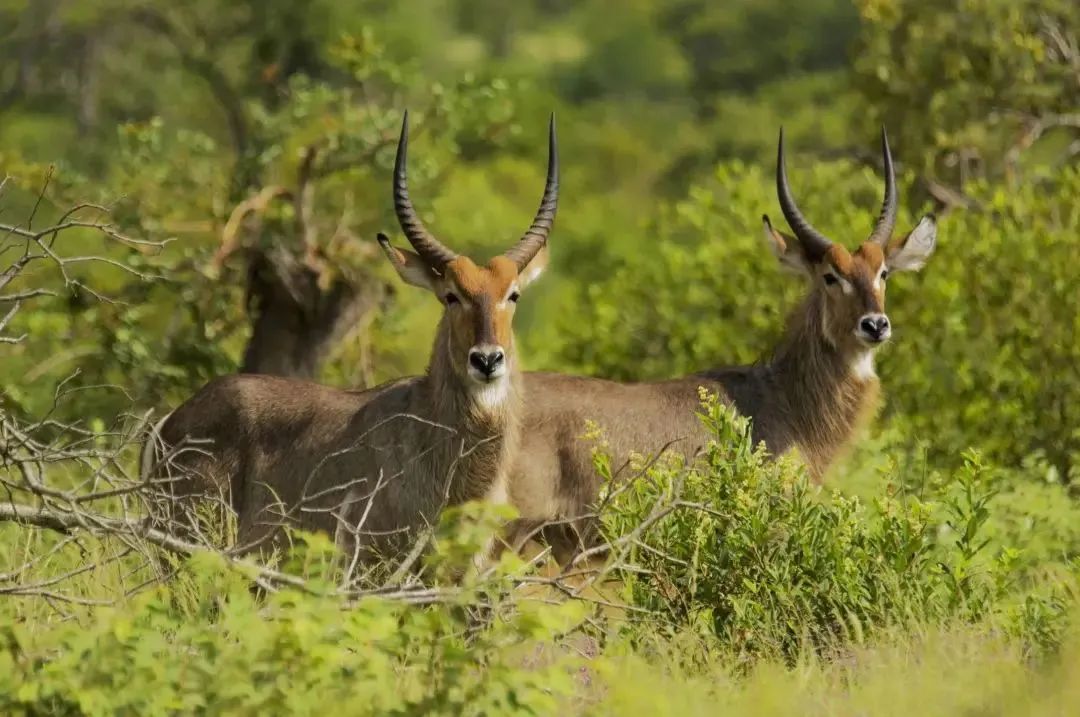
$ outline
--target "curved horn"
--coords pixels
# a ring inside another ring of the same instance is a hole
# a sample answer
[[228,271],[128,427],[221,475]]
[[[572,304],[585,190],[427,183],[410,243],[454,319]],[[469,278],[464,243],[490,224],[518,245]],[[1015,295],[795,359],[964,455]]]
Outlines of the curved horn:
[[409,126],[408,121],[408,113],[406,110],[404,117],[395,160],[393,186],[393,192],[395,211],[402,230],[411,244],[424,261],[437,270],[441,270],[444,265],[455,258],[456,254],[437,240],[426,228],[412,205],[408,192],[406,172],[408,137]]
[[796,204],[788,183],[785,167],[784,142],[783,127],[780,131],[778,149],[776,183],[778,197],[784,217],[809,258],[813,260],[820,259],[832,245],[831,241],[813,227],[803,216]]
[[883,125],[881,136],[884,168],[885,174],[885,188],[883,201],[880,213],[869,240],[884,245],[890,240],[895,227],[898,203],[895,182],[895,173],[886,131]]
[[519,271],[524,269],[546,243],[554,222],[557,210],[559,182],[558,152],[554,113],[552,113],[549,124],[549,153],[547,175],[544,193],[537,213],[531,225],[520,240],[512,248],[505,252],[505,256],[517,264]]

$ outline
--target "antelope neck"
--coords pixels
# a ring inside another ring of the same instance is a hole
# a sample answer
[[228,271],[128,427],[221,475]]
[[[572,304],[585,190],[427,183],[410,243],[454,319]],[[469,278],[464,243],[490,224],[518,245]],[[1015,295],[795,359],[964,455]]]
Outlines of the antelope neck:
[[778,391],[777,401],[789,426],[789,434],[811,465],[812,470],[819,475],[873,410],[878,392],[878,381],[872,367],[872,354],[865,347],[837,348],[825,338],[820,293],[815,291],[791,315],[786,333],[773,356],[764,366],[769,381]]

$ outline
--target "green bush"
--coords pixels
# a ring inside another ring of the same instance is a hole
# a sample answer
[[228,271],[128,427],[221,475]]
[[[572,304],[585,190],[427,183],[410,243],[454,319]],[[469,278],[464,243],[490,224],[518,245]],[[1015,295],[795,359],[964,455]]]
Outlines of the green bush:
[[[656,465],[615,494],[603,516],[603,528],[617,549],[629,599],[677,632],[687,629],[716,639],[740,661],[763,656],[793,658],[806,648],[832,646],[885,628],[958,619],[978,620],[1010,603],[1006,592],[1017,586],[1016,552],[1005,549],[992,550],[985,531],[995,490],[976,454],[966,454],[964,467],[935,493],[919,498],[897,495],[879,497],[870,504],[835,493],[820,496],[792,461],[771,462],[762,448],[752,446],[747,421],[710,396],[702,417],[714,437],[702,458],[688,465]],[[1051,645],[1061,621],[1054,600],[1027,596],[1031,603],[1016,613],[1018,630],[1033,629],[1034,648]]]
[[1018,170],[1037,173],[1065,160],[1070,134],[1067,122],[1056,132],[1051,120],[1046,131],[1027,139],[1035,145],[1022,152],[1004,148],[1020,148],[1034,118],[1074,112],[1080,101],[1080,90],[1069,55],[1057,52],[1058,37],[1074,37],[1080,14],[1077,4],[1068,0],[1022,0],[1018,2],[949,0],[857,0],[855,4],[863,20],[853,54],[851,80],[873,110],[869,114],[877,122],[887,122],[900,146],[920,147],[922,170],[950,184],[962,183],[973,174],[1017,176]]
[[[575,606],[545,606],[523,600],[513,604],[484,601],[492,617],[478,622],[469,606],[479,604],[481,595],[470,591],[444,604],[423,608],[372,596],[353,603],[331,594],[287,589],[260,600],[252,594],[249,581],[209,553],[191,560],[180,578],[159,589],[82,619],[35,625],[9,624],[0,631],[0,711],[4,714],[270,714],[315,715],[331,710],[347,715],[550,714],[574,686],[564,657],[537,662],[536,651],[572,626],[581,611]],[[317,555],[296,557],[310,569],[324,560]]]

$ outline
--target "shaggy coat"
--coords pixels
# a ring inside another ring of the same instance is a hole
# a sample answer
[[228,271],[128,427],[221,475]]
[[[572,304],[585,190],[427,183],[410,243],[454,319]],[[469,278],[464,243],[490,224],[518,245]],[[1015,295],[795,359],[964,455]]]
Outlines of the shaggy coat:
[[[252,548],[263,545],[283,525],[329,533],[349,555],[360,545],[381,553],[398,552],[418,528],[434,523],[443,507],[481,499],[505,502],[508,461],[516,450],[521,414],[520,375],[512,370],[504,398],[496,404],[488,403],[457,378],[444,360],[432,360],[429,374],[390,382],[366,391],[340,390],[309,382],[268,376],[240,375],[217,378],[170,415],[159,430],[165,446],[191,445],[172,461],[173,473],[183,477],[177,493],[221,498],[238,516],[238,544]],[[433,356],[449,355],[450,322],[444,318],[438,330]]]

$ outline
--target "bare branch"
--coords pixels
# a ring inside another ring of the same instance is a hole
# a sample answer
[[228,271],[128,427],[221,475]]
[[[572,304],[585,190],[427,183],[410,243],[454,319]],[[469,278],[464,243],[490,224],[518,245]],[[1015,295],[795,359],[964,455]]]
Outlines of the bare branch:
[[313,211],[314,197],[314,184],[312,178],[313,167],[321,147],[317,144],[312,144],[306,148],[298,169],[297,184],[297,190],[294,197],[294,209],[297,235],[301,238],[306,255],[313,255],[315,250],[317,229],[314,225]]
[[263,188],[255,195],[241,202],[233,209],[222,231],[222,239],[221,244],[212,261],[213,266],[220,267],[224,264],[225,260],[242,246],[241,230],[246,219],[253,214],[257,222],[261,222],[261,218],[273,200],[278,199],[288,200],[292,198],[292,192],[284,187],[274,185]]

